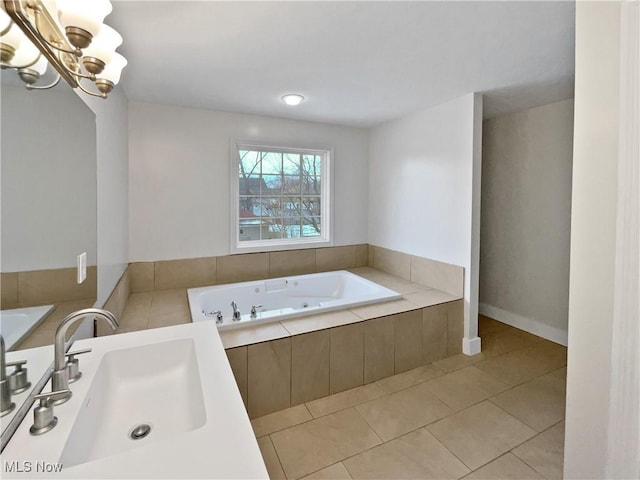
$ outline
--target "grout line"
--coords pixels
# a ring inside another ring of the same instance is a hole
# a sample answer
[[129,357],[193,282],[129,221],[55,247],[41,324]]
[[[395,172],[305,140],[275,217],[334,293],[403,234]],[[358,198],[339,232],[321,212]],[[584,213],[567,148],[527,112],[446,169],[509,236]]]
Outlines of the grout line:
[[265,436],[269,438],[268,439],[273,449],[276,456],[277,461],[280,466],[280,468],[287,479],[288,479],[287,473],[286,472],[283,467],[282,462],[279,455],[274,443],[271,438],[271,434],[269,434]]

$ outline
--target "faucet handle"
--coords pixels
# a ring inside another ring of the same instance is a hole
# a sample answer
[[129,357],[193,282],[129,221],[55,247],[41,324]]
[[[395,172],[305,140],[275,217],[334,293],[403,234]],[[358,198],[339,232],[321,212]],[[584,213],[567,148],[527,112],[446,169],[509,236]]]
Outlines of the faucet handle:
[[88,353],[93,350],[90,348],[80,350],[66,353],[65,356],[68,357],[66,364],[68,371],[69,383],[73,383],[81,378],[82,374],[79,369],[79,360],[74,357],[77,355]]
[[23,392],[27,390],[32,384],[28,381],[27,372],[27,367],[22,368],[27,362],[26,360],[20,361],[10,362],[5,365],[8,367],[16,367],[15,371],[8,375],[8,383],[11,394],[18,394]]
[[58,420],[53,413],[53,402],[59,399],[71,396],[71,391],[68,389],[58,391],[45,393],[34,395],[33,399],[40,400],[40,404],[34,410],[34,422],[30,429],[30,433],[33,435],[41,435],[53,429],[57,424]]
[[261,304],[254,304],[256,305],[252,305],[250,313],[251,318],[256,318],[257,316],[257,308],[262,308],[263,305]]

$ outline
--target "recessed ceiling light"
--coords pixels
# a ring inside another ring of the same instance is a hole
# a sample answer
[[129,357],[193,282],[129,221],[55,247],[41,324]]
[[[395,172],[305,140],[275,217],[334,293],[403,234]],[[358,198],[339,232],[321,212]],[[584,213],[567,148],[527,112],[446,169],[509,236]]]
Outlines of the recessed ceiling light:
[[304,98],[302,95],[298,94],[287,94],[282,97],[282,100],[288,105],[292,106],[299,105],[303,100],[304,102]]

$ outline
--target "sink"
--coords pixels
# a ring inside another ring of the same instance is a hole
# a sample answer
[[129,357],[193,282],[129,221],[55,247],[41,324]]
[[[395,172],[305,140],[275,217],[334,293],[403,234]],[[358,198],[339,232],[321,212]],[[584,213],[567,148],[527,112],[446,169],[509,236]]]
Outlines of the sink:
[[[110,479],[152,478],[267,479],[268,475],[249,419],[214,322],[199,322],[75,341],[71,350],[92,349],[80,358],[81,378],[69,386],[74,395],[66,402],[53,408],[58,424],[49,432],[36,436],[29,434],[34,415],[28,414],[2,452],[3,467],[2,478],[25,478],[24,465],[31,466],[29,478]],[[50,381],[44,388],[45,392],[52,390]]]
[[207,423],[199,369],[192,338],[177,340],[108,352],[103,356],[63,450],[60,462],[68,467],[110,456],[124,451],[138,448],[197,429]]

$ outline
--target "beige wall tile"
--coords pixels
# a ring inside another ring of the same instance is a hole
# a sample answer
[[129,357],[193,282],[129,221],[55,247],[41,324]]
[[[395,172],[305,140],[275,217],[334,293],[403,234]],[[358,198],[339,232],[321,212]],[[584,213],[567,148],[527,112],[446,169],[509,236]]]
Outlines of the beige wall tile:
[[239,390],[246,408],[248,403],[247,400],[248,399],[247,392],[248,385],[247,381],[248,371],[248,351],[247,347],[236,347],[238,348],[227,349],[226,354]]
[[207,257],[205,258],[185,259],[155,262],[155,290],[160,290],[178,288],[189,288],[213,285],[216,283],[216,257]]
[[256,253],[254,254],[246,254],[217,257],[217,284],[225,284],[255,280],[264,279],[268,278],[269,272],[269,253]]
[[[128,270],[125,270],[108,299],[102,307],[114,314],[118,320],[121,320],[130,294],[130,287]],[[98,335],[101,336],[102,334],[100,329],[98,329]]]
[[448,333],[448,346],[447,351],[448,357],[462,352],[462,340],[464,336],[464,300],[458,300],[448,303],[448,325],[447,329]]
[[291,342],[289,338],[285,338],[248,346],[248,411],[251,418],[259,417],[291,406],[290,392],[291,376]]
[[414,304],[403,299],[368,305],[351,309],[351,311],[361,318],[366,320],[405,312],[412,310],[416,310],[417,308]]
[[292,335],[296,335],[339,326],[362,322],[361,318],[350,311],[346,310],[325,313],[281,321],[281,325]]
[[363,322],[330,329],[330,392],[331,394],[343,391],[363,384],[364,360],[364,325]]
[[220,332],[221,340],[225,348],[231,348],[259,343],[284,338],[290,337],[289,332],[278,322],[273,323],[259,324],[254,327],[248,327],[226,330]]
[[365,267],[369,265],[369,248],[368,244],[361,244],[356,246],[356,262],[355,267]]
[[258,445],[266,467],[270,480],[285,480],[286,478],[276,452],[269,436],[258,438]]
[[394,328],[394,320],[393,316],[389,316],[367,321],[364,327],[364,384],[369,383],[390,376],[394,374],[394,359],[395,351]]
[[448,356],[448,305],[441,305],[424,308],[422,317],[423,321],[423,364],[431,363],[443,359]]
[[422,257],[415,256],[411,256],[411,281],[423,284],[459,297],[464,296],[464,268],[456,265],[437,261]]
[[423,322],[421,309],[412,311],[399,314],[393,316],[394,320],[395,357],[394,368],[394,373],[401,373],[423,365],[423,353],[422,349],[423,339]]
[[286,428],[300,424],[313,419],[313,418],[304,404],[302,404],[264,416],[250,420],[256,437],[267,435]]
[[95,266],[87,268],[87,280],[78,286],[76,268],[71,268],[18,272],[18,298],[19,306],[24,307],[66,301],[95,298],[97,289],[97,270]]
[[130,277],[131,291],[132,293],[152,291],[154,290],[154,262],[137,262],[135,263],[131,263],[128,268]]
[[1,292],[0,303],[2,309],[12,309],[18,307],[18,272],[12,273],[2,273],[0,276],[0,288]]
[[329,395],[329,365],[330,343],[330,334],[328,330],[319,331],[291,337],[291,404],[295,405]]
[[369,245],[369,250],[373,250],[373,262],[368,265],[374,268],[402,278],[406,280],[411,280],[411,256],[404,253],[376,246]]
[[457,479],[468,473],[469,469],[452,454],[425,429],[420,429],[343,461],[355,478],[362,479],[389,479],[396,478],[419,479]]
[[356,246],[340,246],[338,247],[332,247],[316,249],[316,268],[318,272],[331,271],[352,268],[356,267]]
[[291,479],[299,478],[361,452],[381,443],[377,436],[355,410],[349,409],[330,415],[272,434],[271,437],[287,477]]
[[[428,426],[427,429],[454,454],[473,470],[491,461],[534,436],[536,432],[488,401],[484,401]],[[500,431],[500,435],[495,434]]]
[[300,250],[294,250],[269,253],[269,277],[273,278],[314,273],[316,270],[316,249],[302,249]]

